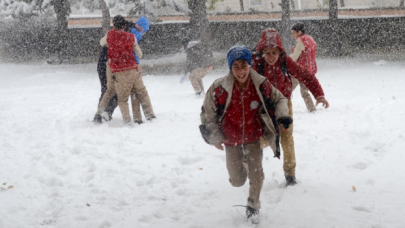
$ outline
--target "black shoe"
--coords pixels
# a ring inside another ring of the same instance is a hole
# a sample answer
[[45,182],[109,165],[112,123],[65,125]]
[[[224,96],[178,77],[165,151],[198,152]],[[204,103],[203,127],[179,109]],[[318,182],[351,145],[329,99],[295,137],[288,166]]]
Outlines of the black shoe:
[[246,206],[246,212],[247,220],[251,222],[253,223],[251,224],[258,224],[260,221],[260,215],[259,210],[253,208],[249,206]]
[[153,116],[149,118],[148,117],[147,121],[153,121],[151,120],[156,119],[156,116]]
[[96,114],[94,117],[92,122],[97,123],[95,124],[99,124],[103,123],[102,118],[100,114]]
[[295,177],[291,176],[286,176],[286,187],[291,186],[293,186],[297,184]]
[[141,120],[135,120],[134,122],[140,125],[141,124],[143,124],[143,121]]

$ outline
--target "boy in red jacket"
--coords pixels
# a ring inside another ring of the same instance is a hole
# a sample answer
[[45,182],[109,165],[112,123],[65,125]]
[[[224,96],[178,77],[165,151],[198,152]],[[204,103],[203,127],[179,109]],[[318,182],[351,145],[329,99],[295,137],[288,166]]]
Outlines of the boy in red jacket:
[[293,120],[288,114],[287,99],[264,78],[250,68],[252,61],[252,56],[249,50],[244,46],[235,46],[229,50],[227,55],[230,71],[228,75],[215,81],[206,94],[202,109],[200,130],[205,141],[220,150],[224,150],[223,145],[225,145],[226,157],[226,163],[229,175],[229,180],[234,187],[243,186],[248,178],[250,185],[249,196],[247,200],[246,213],[247,219],[255,224],[259,222],[260,196],[264,178],[262,163],[262,154],[260,146],[260,137],[265,138],[272,148],[276,157],[280,157],[279,140],[279,123],[283,128],[288,129]]
[[[313,38],[305,33],[305,28],[303,23],[298,23],[291,27],[291,32],[292,36],[296,41],[295,45],[292,49],[290,57],[301,66],[307,69],[311,73],[315,75],[317,73],[316,54],[317,45]],[[309,93],[309,91],[303,83],[301,83],[296,79],[292,77],[293,83],[293,90],[300,84],[300,90],[302,98],[303,98],[307,108],[311,112],[316,111],[316,108]]]
[[[328,101],[324,98],[324,94],[321,86],[315,76],[305,68],[301,67],[290,57],[286,54],[279,34],[275,28],[267,28],[262,34],[258,44],[256,52],[253,58],[253,64],[252,68],[258,72],[261,75],[265,76],[274,87],[275,87],[288,99],[289,115],[293,116],[292,104],[291,100],[292,88],[291,76],[295,78],[306,86],[311,92],[317,101],[316,104],[322,103],[325,108],[329,107]],[[287,131],[281,131],[281,144],[283,151],[283,167],[286,179],[286,184],[287,186],[296,184],[295,171],[296,164],[293,135],[293,125],[291,125]]]
[[134,35],[126,32],[124,30],[126,23],[125,18],[119,14],[113,18],[113,30],[110,30],[100,41],[100,45],[104,46],[108,44],[107,81],[107,90],[100,103],[96,114],[93,121],[97,123],[102,123],[100,112],[103,112],[114,93],[114,86],[118,97],[118,103],[125,124],[131,125],[131,118],[129,113],[128,98],[133,92],[140,101],[150,107],[151,107],[151,103],[142,79],[140,71],[138,71],[138,65],[135,60],[133,52],[140,58],[142,58],[142,52]]

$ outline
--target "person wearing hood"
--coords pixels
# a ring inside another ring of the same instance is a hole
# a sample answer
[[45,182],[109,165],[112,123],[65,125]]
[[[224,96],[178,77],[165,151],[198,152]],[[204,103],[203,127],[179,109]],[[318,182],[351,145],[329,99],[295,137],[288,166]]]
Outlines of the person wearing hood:
[[[108,45],[103,45],[100,54],[99,61],[97,67],[98,72],[101,85],[101,90],[102,94],[99,100],[99,106],[104,95],[107,90],[107,79],[112,77],[111,68],[107,65]],[[149,30],[149,20],[145,17],[140,17],[137,22],[125,21],[125,31],[133,34],[138,44],[141,40],[143,35]],[[118,98],[114,89],[114,85],[111,85],[110,91],[111,97],[109,101],[102,114],[106,113],[106,115],[102,115],[102,119],[106,121],[111,121],[112,117],[114,111],[118,105]],[[140,107],[141,104],[137,98],[135,94],[131,94],[131,98],[133,114],[134,122],[140,124],[142,123],[142,119]],[[151,105],[149,106],[146,104],[142,104],[143,111],[145,116],[148,120],[156,118]],[[138,66],[138,70],[141,74],[142,69],[138,55],[134,51],[135,60]],[[96,115],[92,122],[100,122]],[[149,96],[145,87],[146,92],[145,96],[149,97]],[[109,99],[107,96],[106,100]],[[114,83],[114,81],[109,83]]]
[[[309,89],[316,99],[316,105],[321,103],[325,108],[329,108],[329,103],[325,98],[323,90],[320,84],[314,74],[306,69],[298,65],[291,57],[286,54],[279,34],[275,28],[267,28],[262,34],[253,57],[253,64],[252,68],[260,74],[267,78],[271,84],[275,87],[288,99],[289,115],[293,117],[293,112],[291,99],[292,93],[292,84],[291,77],[295,78]],[[291,186],[296,184],[295,170],[296,162],[293,135],[293,126],[292,123],[288,130],[281,130],[281,144],[283,151],[283,167],[287,186]]]
[[226,164],[231,185],[235,187],[243,186],[248,178],[250,186],[247,200],[246,213],[247,219],[255,224],[259,223],[260,217],[259,211],[261,207],[260,198],[264,177],[262,162],[261,137],[265,138],[273,150],[276,157],[280,157],[279,135],[280,131],[279,124],[285,129],[289,129],[292,119],[288,113],[287,100],[267,79],[251,69],[252,61],[251,52],[244,46],[236,46],[231,48],[226,55],[230,72],[224,77],[216,80],[207,91],[200,116],[201,120],[200,130],[203,138],[206,142],[220,150],[225,150],[226,156]]
[[[316,54],[317,45],[313,38],[305,33],[305,27],[303,23],[297,23],[292,26],[291,30],[292,36],[296,42],[295,46],[291,48],[291,53],[293,53],[289,56],[301,66],[305,68],[311,73],[315,75],[317,73]],[[303,98],[307,108],[311,112],[316,111],[316,108],[309,93],[309,91],[303,83],[301,83],[296,79],[292,77],[293,87],[293,92],[297,86],[300,85],[300,90],[302,98]]]

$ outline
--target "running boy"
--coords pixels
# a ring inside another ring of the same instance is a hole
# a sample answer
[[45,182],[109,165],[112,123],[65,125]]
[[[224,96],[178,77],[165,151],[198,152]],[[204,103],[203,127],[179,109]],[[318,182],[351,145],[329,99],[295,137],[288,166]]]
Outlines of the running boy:
[[[261,75],[265,76],[273,86],[275,86],[288,100],[289,116],[293,116],[292,104],[291,100],[292,88],[291,76],[295,78],[306,86],[314,96],[317,101],[316,104],[322,103],[325,108],[329,107],[328,101],[324,98],[324,94],[321,86],[313,73],[300,66],[290,57],[286,54],[279,34],[275,28],[268,28],[263,32],[259,41],[255,55],[253,58],[253,69],[255,70]],[[296,164],[293,135],[293,125],[286,131],[281,131],[281,144],[283,151],[283,167],[287,186],[296,184],[295,170]]]
[[279,140],[279,124],[287,130],[293,119],[288,115],[287,99],[262,76],[250,68],[252,61],[252,56],[249,50],[244,46],[234,46],[228,51],[227,56],[230,71],[228,75],[215,81],[206,94],[202,109],[200,131],[206,142],[220,150],[224,150],[223,143],[225,147],[227,168],[231,185],[235,187],[243,186],[248,178],[250,185],[249,196],[247,200],[246,213],[247,219],[253,223],[259,223],[260,195],[264,178],[262,163],[262,155],[260,145],[260,138],[264,137],[272,147],[276,157],[280,157]]
[[[291,32],[292,36],[296,41],[296,45],[292,49],[290,57],[301,66],[307,69],[311,73],[315,75],[317,73],[316,54],[317,45],[313,38],[305,33],[305,28],[303,23],[297,23],[291,28]],[[293,87],[293,91],[300,84],[300,90],[302,98],[303,98],[307,108],[311,112],[316,111],[316,108],[309,93],[309,91],[303,83],[301,83],[296,79],[292,77]]]

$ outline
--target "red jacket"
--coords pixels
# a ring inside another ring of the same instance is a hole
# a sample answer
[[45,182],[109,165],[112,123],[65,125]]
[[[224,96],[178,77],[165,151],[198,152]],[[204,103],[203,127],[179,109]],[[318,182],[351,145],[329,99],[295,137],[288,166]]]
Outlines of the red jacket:
[[316,43],[311,36],[305,34],[299,37],[304,45],[305,49],[300,55],[297,61],[297,63],[307,69],[310,73],[315,74],[317,73],[316,56],[316,51],[317,47]]
[[[224,145],[233,146],[256,141],[260,139],[264,132],[264,125],[260,118],[259,111],[259,107],[261,107],[262,103],[253,83],[249,76],[248,83],[243,91],[243,93],[235,81],[232,91],[231,99],[225,114],[221,122],[221,129],[224,135],[229,142]],[[222,87],[218,87],[215,89],[216,99],[216,106],[218,107],[225,106],[228,94]],[[263,86],[266,96],[270,97],[271,91],[270,85],[267,87]]]
[[134,69],[137,69],[137,66],[133,52],[133,46],[135,43],[135,36],[132,34],[124,31],[118,30],[111,30],[107,33],[108,53],[108,60],[113,73],[117,72],[126,71]]
[[[264,31],[259,41],[255,55],[253,57],[253,64],[252,68],[260,74],[266,77],[274,87],[276,87],[286,98],[291,99],[292,91],[292,87],[290,79],[284,75],[281,69],[281,64],[285,63],[288,73],[302,83],[309,89],[316,99],[323,98],[324,96],[323,90],[319,82],[313,73],[311,73],[305,68],[300,66],[290,57],[286,54],[280,37],[277,31],[273,28],[269,28]],[[268,47],[278,47],[282,52],[278,60],[274,65],[275,66],[270,66],[265,60],[262,54],[263,50]]]

